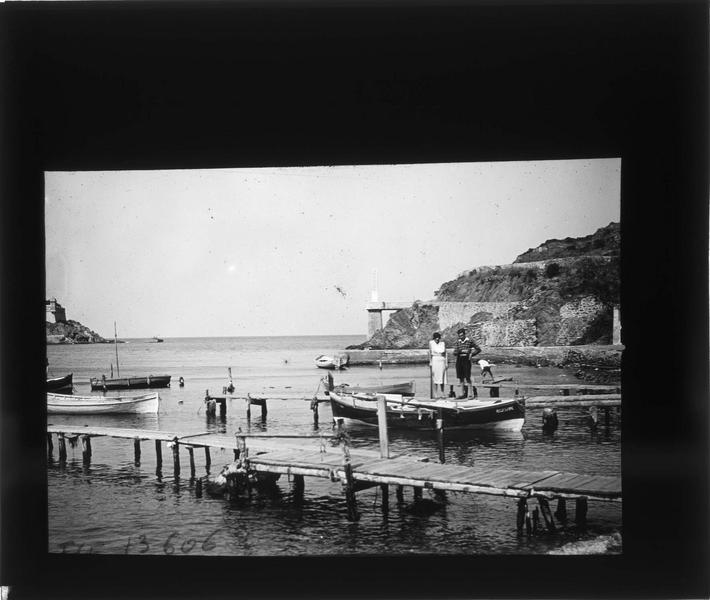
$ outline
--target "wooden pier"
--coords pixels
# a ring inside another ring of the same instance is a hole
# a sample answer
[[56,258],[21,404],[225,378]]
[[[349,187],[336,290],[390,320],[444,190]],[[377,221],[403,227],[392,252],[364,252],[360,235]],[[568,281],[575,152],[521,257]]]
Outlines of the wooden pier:
[[588,475],[550,470],[533,471],[492,468],[487,469],[430,462],[426,459],[409,455],[391,456],[386,448],[380,452],[357,449],[352,451],[344,443],[337,447],[331,443],[336,434],[258,434],[239,432],[231,436],[201,431],[185,433],[117,428],[47,425],[49,456],[53,450],[52,435],[58,437],[60,462],[66,460],[66,439],[82,438],[84,463],[91,463],[91,437],[104,437],[133,440],[136,464],[140,464],[140,443],[147,440],[155,443],[158,472],[162,465],[162,443],[172,448],[175,479],[180,477],[180,448],[188,452],[191,479],[195,478],[194,448],[202,448],[205,453],[205,465],[208,475],[211,467],[210,449],[232,450],[235,461],[254,474],[265,473],[285,475],[293,479],[296,495],[303,496],[304,476],[325,478],[342,484],[348,505],[348,519],[357,520],[356,491],[379,485],[382,491],[382,511],[387,513],[389,498],[389,487],[394,485],[398,501],[403,501],[403,488],[411,486],[415,503],[421,498],[422,490],[429,489],[438,493],[457,492],[493,495],[518,499],[518,531],[530,530],[530,514],[526,503],[536,499],[549,531],[554,531],[555,527],[549,507],[549,500],[558,500],[557,513],[559,519],[566,518],[566,500],[576,501],[576,521],[581,524],[586,520],[587,501],[622,502],[621,480],[619,476]]

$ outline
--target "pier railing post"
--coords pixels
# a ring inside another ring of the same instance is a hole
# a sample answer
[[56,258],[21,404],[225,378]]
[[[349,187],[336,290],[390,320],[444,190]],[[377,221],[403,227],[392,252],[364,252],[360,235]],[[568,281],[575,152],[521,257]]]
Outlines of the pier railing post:
[[386,411],[386,400],[384,395],[377,394],[377,404],[378,426],[380,446],[380,452],[381,458],[389,458],[389,456],[387,422]]

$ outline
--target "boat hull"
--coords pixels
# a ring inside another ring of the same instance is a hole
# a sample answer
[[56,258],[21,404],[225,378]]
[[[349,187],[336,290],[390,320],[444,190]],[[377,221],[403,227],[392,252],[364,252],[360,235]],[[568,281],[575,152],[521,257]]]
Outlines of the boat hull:
[[146,377],[138,377],[122,378],[106,379],[90,378],[91,391],[97,390],[102,391],[112,390],[133,389],[165,388],[170,386],[171,375],[161,375],[155,376],[151,375]]
[[159,395],[155,393],[139,396],[108,397],[96,396],[76,396],[51,393],[47,393],[47,414],[75,414],[79,415],[100,414],[155,414],[159,412]]
[[351,386],[342,384],[334,388],[335,393],[351,394],[376,393],[383,394],[397,394],[405,396],[413,396],[415,393],[415,381],[404,382],[378,386]]
[[[463,402],[443,401],[396,401],[388,398],[386,415],[388,427],[395,429],[434,430],[440,409],[442,417],[444,429],[479,429],[513,431],[520,431],[524,423],[524,406],[517,399],[495,399],[471,400]],[[377,403],[374,398],[359,398],[355,395],[341,395],[331,392],[330,396],[333,418],[336,422],[341,418],[345,424],[356,424],[374,426],[378,426]]]
[[315,363],[318,368],[329,369],[342,369],[346,367],[349,361],[349,356],[345,355],[333,357],[322,355],[315,358]]
[[73,374],[69,374],[62,377],[47,379],[46,387],[46,391],[58,393],[67,393],[71,394],[73,390]]

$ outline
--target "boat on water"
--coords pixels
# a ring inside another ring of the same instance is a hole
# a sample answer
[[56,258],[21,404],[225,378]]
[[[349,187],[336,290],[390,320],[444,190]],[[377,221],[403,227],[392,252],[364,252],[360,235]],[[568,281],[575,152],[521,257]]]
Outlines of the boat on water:
[[159,411],[160,398],[157,392],[145,395],[133,396],[120,396],[112,397],[67,395],[47,392],[47,414],[78,414],[82,415],[99,414],[124,414],[128,413],[155,414]]
[[63,393],[71,394],[73,390],[73,374],[71,373],[61,377],[51,378],[47,378],[46,382],[46,390],[50,392]]
[[129,389],[138,389],[165,388],[170,386],[171,375],[149,375],[145,377],[101,378],[91,378],[90,383],[92,392],[98,390],[103,391]]
[[[525,418],[524,404],[520,398],[484,398],[461,400],[453,399],[437,400],[412,398],[397,394],[383,394],[386,401],[386,415],[388,427],[400,429],[429,430],[434,429],[440,411],[444,429],[489,429],[508,431],[521,431]],[[344,424],[378,425],[377,402],[378,393],[359,393],[351,394],[332,391],[329,393],[333,418],[337,422],[342,418]]]
[[158,337],[155,337],[155,336],[149,340],[149,343],[160,343],[164,342],[164,340]]
[[325,388],[326,395],[333,391],[344,394],[376,393],[383,394],[399,394],[405,396],[414,396],[416,387],[414,380],[369,386],[359,386],[361,385],[352,386],[346,383],[335,384],[332,373],[327,373],[321,380]]
[[349,355],[345,354],[334,356],[320,355],[314,359],[317,367],[327,369],[343,369],[348,365],[349,359]]

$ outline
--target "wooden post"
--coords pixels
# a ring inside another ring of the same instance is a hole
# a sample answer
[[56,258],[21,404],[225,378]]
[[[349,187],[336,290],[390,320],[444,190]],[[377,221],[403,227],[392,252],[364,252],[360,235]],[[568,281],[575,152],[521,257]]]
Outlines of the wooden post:
[[203,485],[201,477],[200,479],[197,479],[195,487],[195,494],[197,498],[201,498],[202,497]]
[[211,464],[210,447],[206,446],[204,448],[205,453],[205,457],[206,469],[209,474]]
[[545,522],[546,527],[549,532],[555,532],[556,528],[549,504],[548,500],[543,497],[538,497],[538,501],[543,518]]
[[219,403],[220,409],[220,418],[224,419],[225,417],[226,419],[227,411],[227,405],[226,396],[224,399],[220,399]]
[[89,435],[81,435],[82,444],[82,448],[83,462],[88,464],[91,460],[92,453],[91,448],[91,440]]
[[527,536],[531,536],[533,531],[532,528],[531,517],[529,509],[529,507],[526,507],[525,512],[525,522],[526,532]]
[[65,462],[67,457],[66,444],[66,439],[64,433],[58,433],[59,454],[59,458],[60,462]]
[[180,473],[180,465],[179,450],[178,437],[176,436],[173,440],[173,449],[172,447],[173,452],[174,472],[175,479],[179,479]]
[[441,464],[445,463],[445,452],[444,439],[443,416],[443,409],[439,407],[436,422],[437,436],[439,451],[439,460]]
[[140,464],[141,450],[140,439],[139,437],[135,437],[134,440],[134,464],[137,466],[141,465]]
[[190,465],[191,479],[195,479],[195,471],[194,452],[194,448],[191,446],[186,446],[187,452],[188,450]]
[[414,486],[413,487],[413,496],[415,503],[421,500],[422,496],[422,488]]
[[604,408],[605,416],[605,426],[607,429],[610,425],[610,406],[609,408],[608,406]]
[[598,407],[596,406],[592,406],[590,407],[589,408],[589,414],[591,422],[591,427],[596,427],[598,422]]
[[554,514],[559,521],[563,522],[567,519],[566,500],[565,498],[558,498],[557,508]]
[[249,422],[251,417],[251,400],[247,397],[246,404],[246,416],[247,422]]
[[313,412],[313,419],[314,427],[318,429],[319,421],[319,403],[316,397],[315,396],[311,403],[311,408]]
[[50,460],[51,461],[53,453],[53,446],[52,435],[51,433],[47,433],[47,450],[48,460]]
[[380,489],[382,497],[382,511],[385,516],[389,514],[389,488],[388,484],[380,484]]
[[380,446],[380,452],[381,458],[389,458],[388,437],[386,413],[386,401],[384,395],[377,394],[377,404],[378,426]]
[[586,497],[581,497],[576,500],[576,504],[575,521],[577,525],[582,525],[586,524],[586,518],[588,505]]
[[161,441],[159,440],[155,440],[156,458],[157,470],[160,470],[162,466],[162,452]]
[[522,535],[523,529],[524,524],[527,511],[527,501],[525,497],[518,499],[517,517],[516,521],[517,531],[519,535]]
[[298,504],[302,503],[304,494],[304,486],[305,488],[304,480],[304,476],[296,473],[293,477],[293,493],[294,501]]
[[539,528],[539,523],[540,519],[539,514],[539,510],[537,507],[533,510],[532,517],[532,521],[533,535],[537,535]]
[[354,487],[354,480],[352,474],[352,465],[347,461],[344,466],[346,482],[346,488],[345,492],[346,498],[348,516],[347,517],[349,521],[357,521],[358,517]]
[[263,399],[261,403],[261,423],[265,423],[267,419],[267,406],[266,399]]
[[397,485],[396,488],[396,495],[397,503],[401,505],[404,501],[404,495],[403,486],[401,485]]

